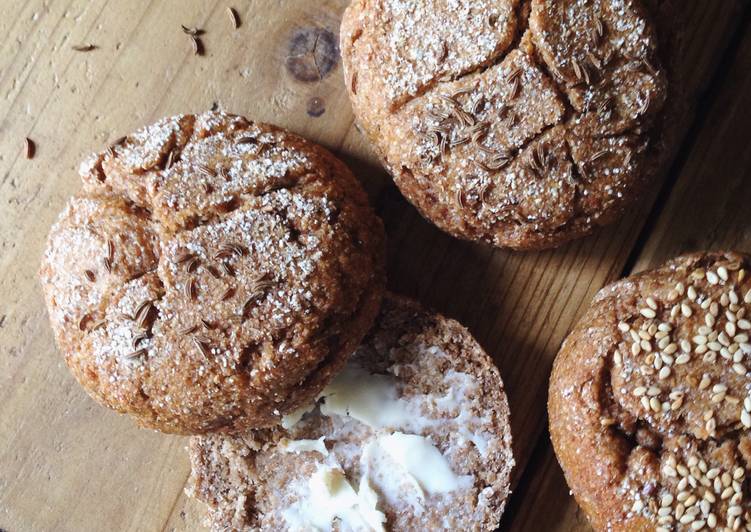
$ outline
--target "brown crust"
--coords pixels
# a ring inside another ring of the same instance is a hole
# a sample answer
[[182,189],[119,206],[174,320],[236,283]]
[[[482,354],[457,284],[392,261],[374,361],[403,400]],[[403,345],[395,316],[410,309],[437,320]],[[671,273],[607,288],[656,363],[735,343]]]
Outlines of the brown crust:
[[[463,491],[425,499],[423,512],[419,515],[405,502],[396,505],[380,495],[378,509],[387,515],[387,530],[435,530],[447,527],[458,530],[494,530],[497,526],[509,492],[509,481],[513,463],[508,404],[497,368],[465,328],[456,322],[427,311],[411,300],[387,294],[376,325],[351,360],[369,372],[395,376],[402,398],[416,398],[426,419],[440,420],[414,432],[429,438],[446,457],[456,474],[475,476],[474,486]],[[288,431],[279,427],[233,437],[214,435],[192,438],[190,445],[192,471],[188,493],[209,505],[210,521],[213,530],[280,530],[286,528],[282,513],[295,499],[295,485],[312,473],[323,458],[316,452],[293,454],[279,451],[279,439],[316,439],[323,436],[330,455],[335,455],[347,474],[356,484],[361,474],[358,464],[364,445],[375,434],[370,427],[346,417],[325,417],[315,407]],[[460,427],[484,435],[488,446],[482,453],[474,443],[462,438]],[[468,375],[473,384],[469,392],[462,396],[462,380],[454,381],[456,371]],[[459,413],[441,402],[454,394],[459,398]]]
[[167,432],[193,434],[211,431],[234,431],[277,423],[283,413],[314,397],[344,363],[373,323],[385,284],[383,227],[368,205],[366,195],[350,171],[326,150],[274,126],[253,123],[234,115],[210,112],[167,118],[119,140],[102,153],[95,154],[82,165],[83,191],[71,200],[52,229],[40,274],[57,343],[74,375],[94,398],[113,409],[133,415],[141,425]]
[[751,463],[751,414],[742,414],[751,408],[751,379],[746,360],[751,352],[748,338],[751,326],[751,280],[746,273],[751,265],[747,254],[719,253],[696,253],[676,258],[659,268],[629,277],[600,290],[592,305],[564,343],[556,359],[551,378],[548,406],[552,441],[571,490],[596,530],[644,530],[662,526],[670,530],[690,530],[693,522],[733,527],[737,517],[745,527],[751,511],[746,473]]
[[[406,3],[400,0],[355,0],[344,13],[341,29],[341,46],[345,76],[356,117],[404,195],[433,223],[455,236],[518,249],[546,249],[591,233],[595,228],[615,221],[642,193],[662,163],[682,118],[680,80],[672,64],[676,42],[665,23],[668,2],[650,2],[649,10],[638,0],[621,3],[603,0],[588,4],[589,8],[573,7],[576,0],[484,1],[449,7],[443,2]],[[596,20],[605,23],[601,35]]]

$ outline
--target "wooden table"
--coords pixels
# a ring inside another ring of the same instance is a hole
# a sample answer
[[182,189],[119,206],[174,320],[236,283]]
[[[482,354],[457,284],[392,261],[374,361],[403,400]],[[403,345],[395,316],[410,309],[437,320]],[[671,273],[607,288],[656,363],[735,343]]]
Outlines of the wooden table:
[[[199,530],[200,508],[182,493],[189,472],[185,439],[137,429],[132,422],[96,405],[73,380],[54,346],[36,275],[47,232],[68,197],[79,188],[78,161],[115,138],[164,115],[205,110],[214,105],[259,120],[277,123],[331,148],[353,166],[386,224],[389,240],[390,288],[417,298],[466,324],[500,365],[510,398],[517,460],[516,488],[502,523],[504,530],[587,530],[586,523],[570,496],[552,451],[546,429],[545,405],[549,370],[560,343],[597,290],[614,279],[651,266],[683,251],[730,247],[751,252],[751,104],[751,5],[745,0],[687,0],[686,87],[695,106],[669,171],[654,181],[648,198],[621,223],[552,252],[514,253],[454,240],[425,222],[400,195],[354,127],[336,50],[331,48],[346,0],[117,1],[93,0],[0,0],[0,185],[0,529],[7,531]],[[204,55],[195,55],[180,25],[203,27]],[[28,161],[23,147],[26,136],[36,143],[36,155]],[[234,31],[226,9],[235,7],[242,25]],[[74,51],[72,46],[95,44],[92,51]]]

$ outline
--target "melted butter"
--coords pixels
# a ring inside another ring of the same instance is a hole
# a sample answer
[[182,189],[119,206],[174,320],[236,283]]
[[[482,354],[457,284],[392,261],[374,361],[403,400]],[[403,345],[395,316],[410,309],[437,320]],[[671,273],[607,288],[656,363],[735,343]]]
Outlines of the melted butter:
[[315,402],[312,402],[311,404],[301,407],[289,413],[282,417],[281,425],[284,429],[289,430],[297,424],[305,414],[311,411],[316,407]]
[[324,456],[328,456],[329,454],[324,442],[325,437],[323,436],[317,439],[309,439],[291,440],[286,438],[280,439],[279,446],[283,451],[288,453],[293,452],[297,454],[301,452],[317,452]]
[[362,475],[359,486],[358,493],[359,502],[358,507],[360,513],[368,525],[375,531],[380,532],[384,530],[383,525],[386,521],[385,514],[377,509],[378,499],[378,495],[372,488],[367,477]]
[[345,475],[340,469],[322,464],[308,481],[308,495],[281,513],[292,530],[309,530],[330,531],[335,517],[339,520],[340,529],[344,530],[384,532],[383,524],[386,519],[384,514],[377,510],[378,497],[365,478],[361,479],[358,492],[356,492]]
[[[350,417],[372,428],[374,432],[365,441],[360,453],[360,482],[356,490],[325,446],[323,437],[316,440],[282,440],[280,444],[285,452],[315,451],[324,456],[325,463],[320,463],[316,472],[301,485],[299,500],[281,513],[291,529],[329,531],[335,519],[341,531],[382,531],[387,517],[378,509],[379,501],[384,505],[398,507],[406,502],[412,506],[417,515],[423,513],[426,498],[473,487],[474,477],[455,474],[447,459],[430,439],[413,433],[447,422],[456,425],[456,434],[460,440],[470,440],[483,455],[488,444],[484,437],[469,430],[466,425],[483,422],[465,410],[469,395],[476,393],[476,384],[470,375],[451,371],[447,373],[448,393],[442,397],[414,396],[407,399],[400,397],[397,378],[392,375],[371,374],[357,366],[350,364],[319,394],[321,415]],[[450,417],[446,419],[431,419],[420,414],[425,401],[435,401],[435,405]],[[316,407],[315,403],[285,416],[283,423],[286,429],[292,427],[309,411]]]
[[437,399],[436,403],[438,407],[447,412],[459,412],[453,420],[457,427],[456,432],[461,441],[469,441],[474,444],[481,456],[486,456],[489,442],[485,434],[471,431],[467,427],[471,425],[480,426],[485,420],[469,414],[463,406],[470,400],[468,396],[477,393],[477,384],[469,374],[452,370],[446,373],[445,378],[450,384],[448,393],[444,396]]
[[415,415],[408,401],[400,399],[395,380],[390,375],[371,374],[356,366],[350,365],[332,380],[320,395],[325,399],[320,412],[327,416],[336,415],[349,416],[375,429],[404,427],[414,422]]
[[452,470],[447,459],[429,439],[418,435],[396,432],[389,435],[378,436],[377,443],[409,476],[415,479],[420,488],[429,494],[447,493],[462,488],[470,488],[473,484],[473,476],[457,476]]
[[[420,432],[442,422],[441,420],[429,419],[421,415],[418,403],[400,398],[396,380],[392,375],[371,374],[357,366],[350,364],[327,386],[319,396],[325,398],[321,408],[321,414],[328,416],[336,415],[352,417],[376,430],[381,429],[401,430],[407,432]],[[480,425],[484,420],[469,414],[464,408],[471,394],[476,393],[477,385],[471,376],[465,373],[450,370],[445,377],[450,386],[446,395],[436,399],[436,405],[443,411],[453,413],[456,417],[450,420],[457,425],[455,432],[461,441],[471,441],[482,456],[486,455],[489,442],[484,434],[466,428],[471,425]],[[396,365],[395,370],[397,376],[400,368]]]

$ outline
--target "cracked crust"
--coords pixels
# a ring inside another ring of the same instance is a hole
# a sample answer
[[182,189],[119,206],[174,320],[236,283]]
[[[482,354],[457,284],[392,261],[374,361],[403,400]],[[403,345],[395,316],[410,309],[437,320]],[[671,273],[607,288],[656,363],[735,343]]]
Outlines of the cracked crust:
[[341,29],[341,46],[345,77],[357,120],[406,197],[431,221],[454,236],[517,249],[549,248],[591,232],[594,228],[615,221],[644,190],[659,165],[671,132],[663,123],[673,123],[680,94],[667,55],[674,44],[657,35],[656,21],[665,22],[668,2],[650,3],[650,11],[638,0],[513,0],[460,3],[437,0],[410,2],[403,0],[355,0],[345,12]]
[[368,205],[364,191],[348,169],[324,149],[273,126],[253,123],[239,116],[210,112],[166,118],[118,141],[81,164],[83,190],[71,200],[52,229],[40,273],[56,341],[75,377],[94,398],[115,410],[133,415],[141,425],[172,433],[196,434],[211,431],[234,431],[277,423],[283,414],[316,395],[352,353],[374,320],[385,283],[383,227]]
[[[349,362],[372,373],[390,376],[397,385],[400,400],[406,401],[422,414],[410,418],[410,426],[386,427],[429,437],[445,457],[456,474],[472,476],[472,486],[458,491],[426,496],[421,513],[410,506],[412,486],[405,485],[393,492],[379,475],[370,475],[369,480],[378,497],[377,509],[386,514],[386,530],[494,530],[498,525],[509,491],[509,479],[514,463],[511,447],[508,404],[498,370],[467,330],[458,323],[426,310],[411,300],[387,294],[375,326]],[[367,446],[378,434],[373,428],[350,417],[337,414],[326,416],[315,406],[291,427],[255,431],[239,436],[212,435],[192,438],[190,445],[192,472],[186,491],[209,506],[209,523],[215,531],[286,530],[290,528],[283,517],[286,509],[294,505],[299,495],[299,488],[320,463],[338,463],[355,487],[366,470],[361,460]],[[318,452],[285,453],[283,437],[292,440],[316,440],[322,436],[328,453],[325,457]],[[482,449],[475,442],[484,442]]]
[[697,530],[711,528],[734,530],[751,529],[751,499],[746,473],[751,464],[751,378],[749,358],[751,354],[751,279],[748,275],[751,261],[746,254],[716,252],[679,256],[658,269],[631,276],[600,290],[592,306],[566,340],[554,363],[549,396],[550,431],[555,450],[573,494],[596,530]]

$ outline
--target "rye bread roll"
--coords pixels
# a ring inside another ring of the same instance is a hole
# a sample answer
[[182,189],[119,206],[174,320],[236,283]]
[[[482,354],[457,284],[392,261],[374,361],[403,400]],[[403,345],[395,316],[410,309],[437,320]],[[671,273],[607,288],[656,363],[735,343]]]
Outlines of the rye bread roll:
[[751,320],[751,262],[746,254],[710,252],[681,256],[656,269],[629,277],[600,290],[592,305],[564,343],[554,365],[549,394],[550,431],[555,450],[571,490],[596,530],[748,530],[751,526],[751,497],[747,477],[751,459]]
[[187,434],[241,430],[278,423],[284,413],[315,397],[356,348],[376,317],[385,282],[383,226],[368,205],[366,195],[351,172],[325,149],[271,125],[257,124],[238,116],[211,112],[166,118],[121,139],[82,163],[83,190],[70,200],[51,231],[40,275],[57,344],[73,374],[87,391],[102,404],[135,417],[141,425],[167,432]]
[[546,249],[591,233],[595,228],[615,221],[643,193],[669,149],[682,96],[671,59],[676,45],[666,2],[631,0],[483,0],[472,2],[452,2],[444,0],[354,0],[344,13],[340,39],[346,83],[358,123],[407,199],[429,220],[454,236],[517,249]]

